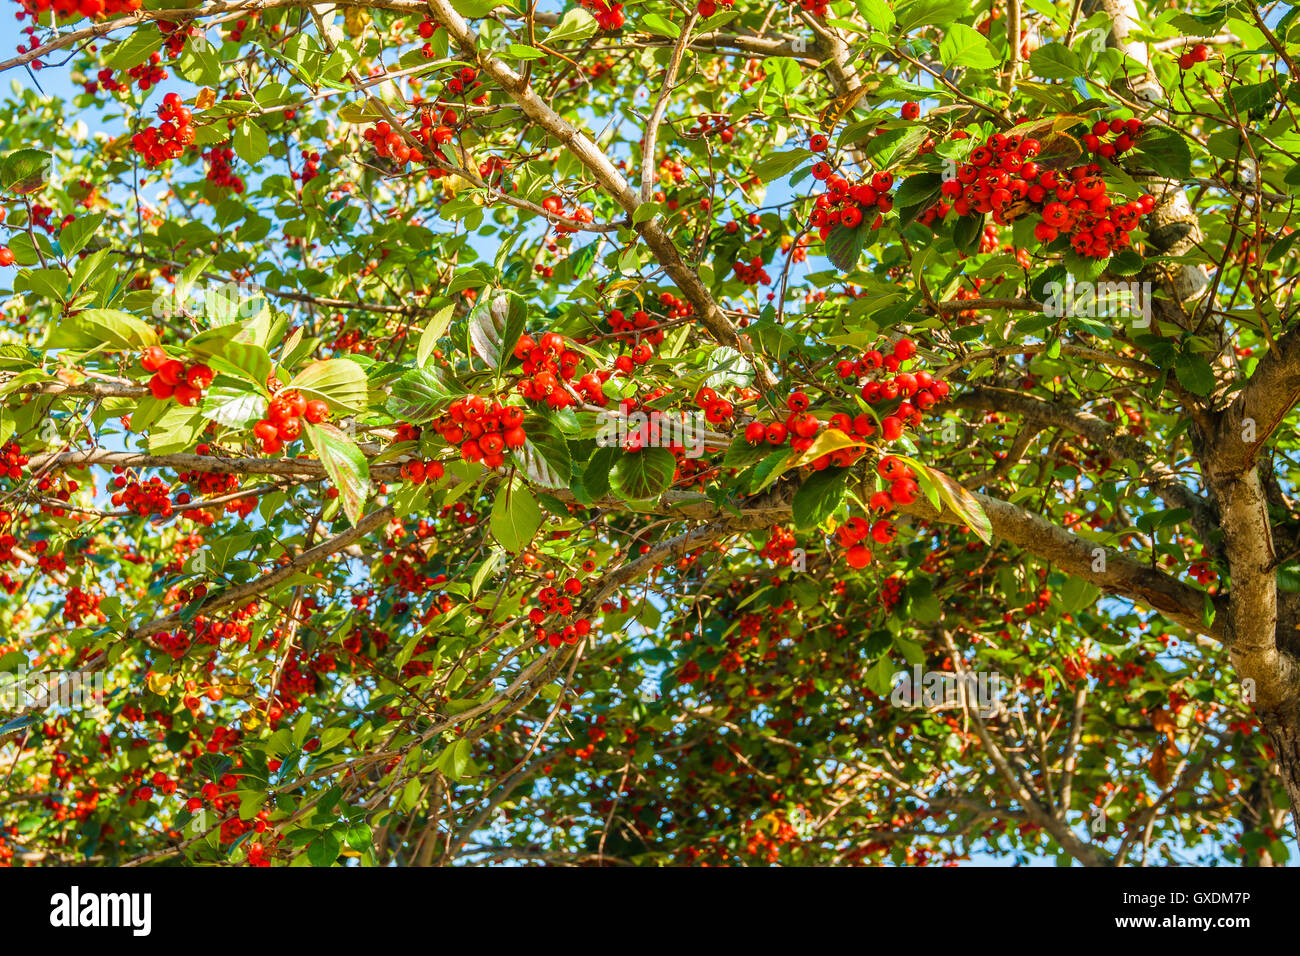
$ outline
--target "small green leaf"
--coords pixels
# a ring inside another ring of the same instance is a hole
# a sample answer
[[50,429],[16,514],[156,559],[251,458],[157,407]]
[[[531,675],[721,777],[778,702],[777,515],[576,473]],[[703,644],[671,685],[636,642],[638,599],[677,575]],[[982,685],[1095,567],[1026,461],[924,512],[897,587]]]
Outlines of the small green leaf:
[[633,452],[625,452],[619,456],[610,474],[610,483],[614,490],[627,500],[642,500],[656,497],[664,492],[670,486],[676,467],[676,461],[670,450],[663,448],[646,448]]
[[350,522],[355,526],[361,518],[365,502],[370,490],[368,462],[356,443],[336,427],[328,423],[314,424],[308,423],[305,427],[305,433],[313,449],[321,460],[332,483],[338,490],[343,509]]
[[949,67],[965,66],[977,69],[988,69],[996,66],[997,61],[993,54],[987,38],[971,27],[960,23],[947,24],[943,38],[940,43],[939,52],[942,62]]
[[470,344],[473,351],[493,369],[500,372],[510,360],[515,346],[524,331],[526,318],[526,306],[520,297],[510,292],[499,290],[489,295],[482,295],[467,319]]
[[504,549],[517,554],[526,547],[542,524],[543,514],[535,499],[522,481],[515,480],[509,486],[499,489],[493,504],[490,525],[493,534]]
[[448,305],[435,314],[429,321],[424,330],[417,345],[416,358],[417,365],[423,367],[434,350],[437,342],[444,334],[454,314],[455,309],[454,305]]
[[396,417],[410,423],[418,424],[428,422],[441,413],[454,395],[445,380],[445,373],[439,368],[432,367],[409,370],[391,385],[391,397],[386,405],[387,410]]
[[846,488],[845,479],[848,472],[844,469],[828,468],[814,473],[800,485],[792,501],[792,515],[796,529],[805,530],[817,527],[839,508],[844,499]]
[[1208,395],[1215,385],[1213,369],[1209,362],[1202,356],[1189,353],[1182,353],[1175,359],[1174,368],[1175,375],[1181,385],[1188,391],[1199,396]]
[[344,358],[335,358],[311,363],[294,376],[287,387],[299,390],[309,399],[320,399],[326,401],[335,412],[358,412],[367,405],[367,382],[364,370],[354,361]]

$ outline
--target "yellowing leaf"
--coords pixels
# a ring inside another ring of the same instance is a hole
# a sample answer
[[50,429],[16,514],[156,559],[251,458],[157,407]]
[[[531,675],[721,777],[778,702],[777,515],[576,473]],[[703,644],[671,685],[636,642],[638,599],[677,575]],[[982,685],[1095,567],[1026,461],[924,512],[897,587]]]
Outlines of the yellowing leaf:
[[818,435],[811,446],[801,455],[792,455],[786,470],[806,466],[821,457],[846,448],[859,447],[865,447],[865,441],[850,436],[840,430],[831,428],[825,430]]
[[992,533],[991,522],[978,500],[967,490],[950,477],[938,470],[924,465],[928,474],[938,488],[940,496],[948,507],[962,518],[969,528],[987,544],[992,544]]
[[160,695],[164,695],[170,690],[174,683],[175,678],[171,675],[154,672],[150,672],[146,679],[147,686],[151,692]]
[[847,115],[867,93],[869,88],[865,85],[861,85],[855,89],[835,97],[823,110],[819,117],[819,126],[823,132],[830,133],[839,121]]

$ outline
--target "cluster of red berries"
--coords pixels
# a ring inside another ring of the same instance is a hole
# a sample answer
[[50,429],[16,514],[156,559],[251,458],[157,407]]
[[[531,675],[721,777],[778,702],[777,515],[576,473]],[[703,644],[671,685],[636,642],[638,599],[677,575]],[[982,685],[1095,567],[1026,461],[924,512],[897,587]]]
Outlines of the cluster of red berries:
[[482,86],[482,81],[478,79],[478,72],[472,67],[467,66],[462,68],[444,84],[444,92],[451,96],[459,96],[468,94],[472,90]]
[[417,26],[417,31],[420,38],[426,41],[423,45],[421,51],[423,56],[427,59],[432,59],[437,55],[430,41],[441,25],[427,18]]
[[[591,223],[594,217],[592,211],[586,207],[577,206],[571,211],[566,211],[563,201],[559,196],[551,195],[545,198],[541,205],[548,212],[556,216],[582,223]],[[555,229],[559,233],[572,233],[576,231],[576,227],[557,224]]]
[[580,619],[548,632],[545,625],[549,616],[568,617],[574,613],[571,598],[581,594],[583,584],[575,577],[569,577],[560,588],[547,585],[537,595],[539,606],[529,611],[529,620],[535,626],[534,636],[538,642],[556,649],[563,644],[573,645],[590,632],[591,624],[587,619]]
[[[703,113],[696,117],[696,128],[692,134],[701,137],[708,137],[717,136],[722,143],[729,144],[734,140],[736,130],[731,117],[726,114],[717,114]],[[733,0],[725,0],[724,5],[730,7]],[[701,4],[708,3],[712,4],[712,0],[701,0]]]
[[303,150],[303,167],[301,172],[293,172],[293,178],[298,179],[304,184],[311,181],[319,175],[321,157],[318,151],[310,151]]
[[599,26],[602,30],[613,31],[620,29],[624,25],[625,17],[622,3],[610,3],[605,0],[579,0],[580,5],[592,11]]
[[770,276],[764,267],[765,263],[762,254],[754,256],[748,263],[741,261],[737,261],[732,265],[737,279],[745,285],[756,286],[760,284],[767,285],[772,281]]
[[881,420],[881,436],[887,441],[893,441],[900,437],[908,424],[920,424],[923,410],[928,410],[949,393],[949,387],[946,382],[936,379],[927,371],[900,371],[903,365],[916,356],[916,346],[910,339],[900,339],[888,356],[877,350],[867,351],[856,360],[841,360],[835,368],[839,377],[846,380],[872,375],[882,369],[894,377],[889,380],[872,379],[861,386],[860,396],[871,406],[903,399],[895,409]]
[[885,579],[882,583],[879,598],[881,604],[887,613],[891,611],[901,602],[904,592],[903,578],[895,574]]
[[373,145],[377,154],[381,157],[391,159],[400,166],[413,162],[420,163],[423,159],[423,153],[417,148],[413,148],[407,144],[401,132],[395,129],[386,121],[379,121],[363,133],[364,138]]
[[731,402],[723,398],[712,387],[703,387],[696,393],[695,404],[704,412],[707,421],[714,424],[720,424],[730,419],[734,414],[734,407]]
[[107,621],[107,617],[99,608],[102,596],[86,592],[77,586],[73,586],[65,596],[63,614],[64,619],[79,627],[88,617],[101,623]]
[[144,158],[146,165],[156,167],[167,161],[181,156],[186,146],[194,142],[195,130],[192,125],[192,112],[185,106],[179,94],[173,92],[166,94],[157,114],[162,123],[158,126],[151,125],[133,136],[131,142],[133,149]]
[[298,439],[302,435],[304,423],[319,424],[327,420],[331,414],[327,403],[317,399],[309,400],[294,388],[277,393],[268,404],[266,417],[254,426],[253,433],[260,443],[264,454],[278,454],[286,444]]
[[619,335],[634,336],[652,346],[656,346],[662,343],[665,333],[655,318],[642,309],[634,310],[630,320],[622,309],[612,309],[608,316],[608,322],[613,332]]
[[[65,503],[70,502],[72,495],[79,489],[79,483],[71,479],[51,478],[47,476],[42,478],[36,483],[37,490],[44,494],[52,495],[55,500]],[[43,503],[40,510],[60,518],[68,515],[67,509],[51,503]],[[71,517],[75,520],[80,516],[74,512]],[[58,484],[57,489],[55,484],[56,480]]]
[[426,461],[417,459],[413,459],[404,463],[401,468],[401,474],[403,479],[413,484],[419,485],[429,481],[438,481],[445,475],[445,469],[443,463],[435,460]]
[[481,462],[488,467],[494,468],[503,466],[507,450],[523,447],[527,439],[523,424],[525,412],[522,407],[502,404],[498,401],[489,402],[481,396],[469,395],[451,402],[448,413],[431,423],[445,442],[458,448],[464,461]]
[[877,172],[868,180],[852,185],[843,178],[832,174],[830,164],[821,161],[812,168],[814,177],[826,181],[827,191],[817,198],[810,221],[819,231],[820,238],[825,240],[836,224],[852,229],[858,227],[867,215],[876,214],[871,228],[877,228],[881,222],[881,216],[893,209],[893,198],[888,194],[893,184],[893,175],[887,172]]
[[195,405],[215,378],[212,369],[203,364],[186,365],[178,359],[169,359],[161,346],[151,346],[142,353],[141,364],[145,370],[153,373],[148,385],[152,394],[158,401],[173,398],[182,406],[190,407]]
[[82,17],[97,19],[133,12],[141,7],[141,0],[21,0],[22,9],[15,16],[20,20],[29,15],[35,21],[43,13],[53,10],[58,19],[73,20]]
[[237,43],[241,42],[244,31],[250,28],[261,14],[257,11],[253,11],[246,16],[237,20],[227,34],[225,38],[228,42]]
[[1155,207],[1155,198],[1147,193],[1136,200],[1115,205],[1106,194],[1104,182],[1095,175],[1100,169],[1095,163],[1071,171],[1072,180],[1058,182],[1056,186],[1056,201],[1047,203],[1042,212],[1042,221],[1035,226],[1035,237],[1043,242],[1049,242],[1066,233],[1073,248],[1079,255],[1094,258],[1108,258],[1115,250],[1127,247],[1130,242],[1129,233],[1137,228],[1142,216],[1150,213]]
[[[1136,118],[1122,119],[1116,118],[1109,121],[1099,119],[1082,139],[1085,147],[1095,154],[1107,159],[1114,159],[1136,146],[1136,141],[1142,130],[1142,122]],[[1107,142],[1106,137],[1114,136],[1113,141]]]
[[1039,242],[1049,242],[1066,233],[1077,254],[1095,258],[1109,257],[1113,250],[1129,245],[1129,234],[1142,214],[1154,207],[1154,199],[1147,195],[1134,202],[1116,205],[1109,196],[1097,164],[1082,165],[1065,172],[1041,168],[1035,160],[1043,148],[1037,139],[997,133],[972,151],[967,162],[956,166],[955,177],[944,182],[941,195],[952,200],[951,209],[957,216],[989,213],[1000,226],[1008,224],[1032,206],[1039,207],[1041,218],[1034,231]]
[[836,535],[839,544],[846,549],[845,556],[847,563],[852,567],[859,569],[866,566],[871,561],[871,551],[862,543],[868,536],[878,544],[887,545],[893,542],[896,532],[894,526],[886,519],[879,519],[872,523],[859,516],[853,516],[837,529]]
[[29,463],[29,457],[22,452],[17,442],[12,440],[0,447],[0,477],[8,477],[13,480],[19,480],[22,475],[22,469]]
[[234,151],[230,145],[212,147],[203,153],[203,158],[207,168],[205,179],[219,187],[229,188],[238,193],[242,193],[246,187],[242,178],[234,174],[233,169]]
[[[198,494],[207,497],[214,497],[228,494],[237,490],[240,486],[240,480],[237,475],[203,471],[177,473],[177,480],[187,485]],[[252,495],[225,501],[224,510],[229,513],[245,517],[257,506],[258,499]],[[201,524],[210,525],[215,522],[215,515],[201,510],[193,510],[189,515],[192,519]],[[211,447],[204,442],[196,446],[195,453],[199,455],[207,455],[211,453]]]
[[129,84],[122,84],[115,77],[114,71],[110,68],[102,68],[96,74],[96,79],[84,83],[85,92],[93,97],[101,88],[109,92],[115,92],[120,89],[129,88]]
[[161,65],[161,56],[160,52],[153,52],[146,61],[126,70],[128,81],[120,86],[128,92],[131,85],[133,79],[140,91],[147,91],[152,87],[157,86],[170,77],[168,73]]
[[[758,421],[749,422],[744,433],[746,441],[752,445],[764,443],[774,446],[780,446],[790,442],[794,451],[800,452],[811,446],[813,440],[821,427],[821,422],[813,415],[807,412],[811,402],[803,391],[796,391],[789,396],[786,403],[789,414],[784,422],[765,423]],[[803,447],[793,447],[796,442]],[[730,404],[726,415],[730,415]]]
[[1209,54],[1209,50],[1208,46],[1200,42],[1181,54],[1178,58],[1179,68],[1185,71],[1191,69],[1198,63],[1202,63],[1208,60]]
[[141,516],[157,514],[165,518],[173,515],[174,509],[169,486],[163,483],[159,477],[153,476],[146,482],[131,481],[122,473],[120,467],[113,470],[118,475],[112,481],[112,485],[116,490],[110,497],[114,507],[124,507]]
[[[563,337],[557,333],[547,332],[538,340],[525,333],[516,344],[513,355],[522,361],[521,372],[523,376],[518,386],[519,393],[526,399],[545,403],[552,408],[561,409],[574,405],[576,400],[564,384],[574,378],[582,356],[575,350],[568,348]],[[592,389],[588,380],[595,376],[584,376],[578,384],[581,391],[597,394],[603,399],[599,386],[600,380],[596,378],[597,387]]]

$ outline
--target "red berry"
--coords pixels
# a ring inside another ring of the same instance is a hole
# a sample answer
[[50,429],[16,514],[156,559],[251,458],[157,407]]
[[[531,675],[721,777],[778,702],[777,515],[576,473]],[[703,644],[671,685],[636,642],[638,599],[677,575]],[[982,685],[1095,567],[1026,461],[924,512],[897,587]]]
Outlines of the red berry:
[[159,346],[150,346],[143,351],[141,359],[141,364],[146,371],[153,372],[157,372],[167,360],[166,352]]

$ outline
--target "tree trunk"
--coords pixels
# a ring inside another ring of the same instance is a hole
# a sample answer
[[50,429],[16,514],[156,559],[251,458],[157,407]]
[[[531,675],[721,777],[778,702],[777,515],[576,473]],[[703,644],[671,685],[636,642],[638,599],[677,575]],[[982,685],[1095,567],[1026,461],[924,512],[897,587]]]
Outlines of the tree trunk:
[[1276,753],[1277,775],[1285,787],[1289,798],[1293,829],[1300,840],[1300,702],[1292,700],[1278,709],[1261,710],[1258,714],[1263,728]]

